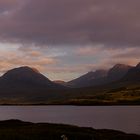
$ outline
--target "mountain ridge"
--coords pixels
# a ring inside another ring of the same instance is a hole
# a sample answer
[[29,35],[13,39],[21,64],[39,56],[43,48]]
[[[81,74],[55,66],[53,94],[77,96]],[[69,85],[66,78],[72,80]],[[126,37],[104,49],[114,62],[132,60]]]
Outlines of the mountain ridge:
[[0,79],[0,104],[63,104],[92,105],[108,105],[115,104],[113,105],[120,104],[140,104],[140,70],[139,65],[134,67],[128,66],[117,65],[109,69],[112,72],[112,68],[116,71],[112,73],[118,78],[112,80],[110,77],[110,73],[108,74],[109,71],[99,70],[93,72],[89,72],[85,75],[80,77],[80,83],[82,78],[83,82],[84,81],[82,86],[77,88],[78,87],[68,86],[66,82],[58,81],[52,81],[46,77],[36,70],[29,67],[21,67],[10,70],[5,73]]
[[92,80],[100,79],[101,78],[106,76],[107,72],[106,70],[96,70],[95,72],[91,71],[87,73],[84,75],[80,76],[80,77],[75,79],[68,82],[67,83],[68,86],[76,87],[80,87],[78,88],[83,87],[90,86]]
[[[77,78],[68,82],[67,83],[68,86],[71,86],[75,88],[79,88],[83,87],[94,86],[106,84],[119,80],[127,73],[129,69],[133,68],[133,67],[128,65],[122,64],[117,64],[115,65],[109,69],[107,70],[97,70],[94,72],[88,72],[88,73]],[[92,78],[93,77],[95,78]]]

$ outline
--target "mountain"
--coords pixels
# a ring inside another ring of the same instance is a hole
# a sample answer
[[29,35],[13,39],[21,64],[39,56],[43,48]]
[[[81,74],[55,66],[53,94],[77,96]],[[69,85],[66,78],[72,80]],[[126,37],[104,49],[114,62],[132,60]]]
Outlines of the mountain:
[[77,88],[81,87],[85,87],[93,85],[98,84],[98,81],[103,78],[106,77],[107,73],[107,71],[105,70],[98,70],[94,72],[92,72],[92,71],[85,74],[86,75],[80,76],[80,77],[68,82],[67,85],[73,87],[79,87]]
[[46,77],[43,75],[37,70],[36,69],[25,66],[26,67],[21,67],[10,70],[5,73],[0,79],[0,97],[21,97],[25,98],[30,96],[30,97],[34,98],[39,97],[48,97],[57,95],[57,91],[65,89],[65,87],[61,85],[55,83],[51,81]]
[[2,83],[7,84],[17,84],[32,85],[43,85],[41,86],[50,85],[51,87],[52,82],[50,80],[40,73],[39,72],[39,71],[33,68],[31,68],[26,66],[24,67],[17,68],[10,70],[4,74],[1,78]]
[[140,62],[135,66],[138,68],[140,68]]
[[[107,76],[100,79],[100,80],[97,81],[99,82],[97,86],[97,82],[94,84],[97,79],[95,80],[94,78],[93,82],[91,81],[94,85],[85,87],[78,88],[71,91],[70,92],[71,97],[68,98],[57,102],[61,104],[88,105],[140,105],[140,63],[133,67],[129,66],[120,64],[118,64],[109,69]],[[88,82],[87,78],[85,83]],[[91,73],[90,77],[92,75]]]
[[116,81],[120,79],[124,76],[125,76],[126,73],[132,68],[134,68],[132,66],[121,64],[117,64],[111,68],[108,72],[107,76],[107,80],[108,82],[112,82]]
[[[137,66],[133,67],[127,65],[119,64],[114,66],[108,70],[98,70],[94,72],[89,72],[82,76],[67,83],[62,81],[52,81],[43,75],[37,70],[26,66],[13,69],[6,72],[0,79],[0,104],[64,104],[93,105],[97,105],[105,104],[109,105],[116,104],[140,104],[140,62]],[[65,86],[73,87],[74,88],[69,88]]]
[[131,68],[127,73],[121,80],[121,82],[127,82],[125,81],[130,82],[140,82],[140,63],[138,63],[135,67]]
[[122,78],[132,67],[132,66],[121,64],[117,64],[111,68],[107,71],[108,70],[98,70],[94,72],[89,72],[86,74],[78,78],[68,82],[67,85],[69,86],[78,88],[83,87],[94,86],[107,84],[118,80]]

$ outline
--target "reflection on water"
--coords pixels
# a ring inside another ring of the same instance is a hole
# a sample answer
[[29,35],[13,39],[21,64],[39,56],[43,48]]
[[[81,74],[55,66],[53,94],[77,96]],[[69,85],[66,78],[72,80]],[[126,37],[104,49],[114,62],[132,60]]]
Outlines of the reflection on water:
[[140,106],[0,106],[0,120],[14,119],[18,119],[26,121],[37,122],[48,122],[55,123],[72,124],[81,126],[94,127],[92,128],[103,129],[101,128],[112,129],[121,130],[128,133],[135,133],[140,134]]

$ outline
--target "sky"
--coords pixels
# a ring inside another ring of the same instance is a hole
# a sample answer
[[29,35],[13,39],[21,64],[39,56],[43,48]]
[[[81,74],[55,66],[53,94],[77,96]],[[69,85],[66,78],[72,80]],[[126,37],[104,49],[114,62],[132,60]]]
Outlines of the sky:
[[140,62],[140,0],[0,0],[0,75],[13,68],[23,66],[28,66],[36,68],[51,80],[63,80],[68,81],[90,71],[94,71],[98,69],[107,69],[118,63],[131,65],[135,65]]

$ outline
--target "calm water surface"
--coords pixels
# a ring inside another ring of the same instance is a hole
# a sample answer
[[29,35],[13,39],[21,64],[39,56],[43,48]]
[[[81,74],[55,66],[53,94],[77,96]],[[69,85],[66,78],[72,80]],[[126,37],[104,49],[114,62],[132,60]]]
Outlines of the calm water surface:
[[81,126],[94,127],[92,128],[103,129],[101,128],[120,130],[129,133],[135,133],[140,134],[140,106],[0,106],[0,120],[14,119],[18,119],[26,121],[37,122],[45,122],[56,123],[71,124]]

